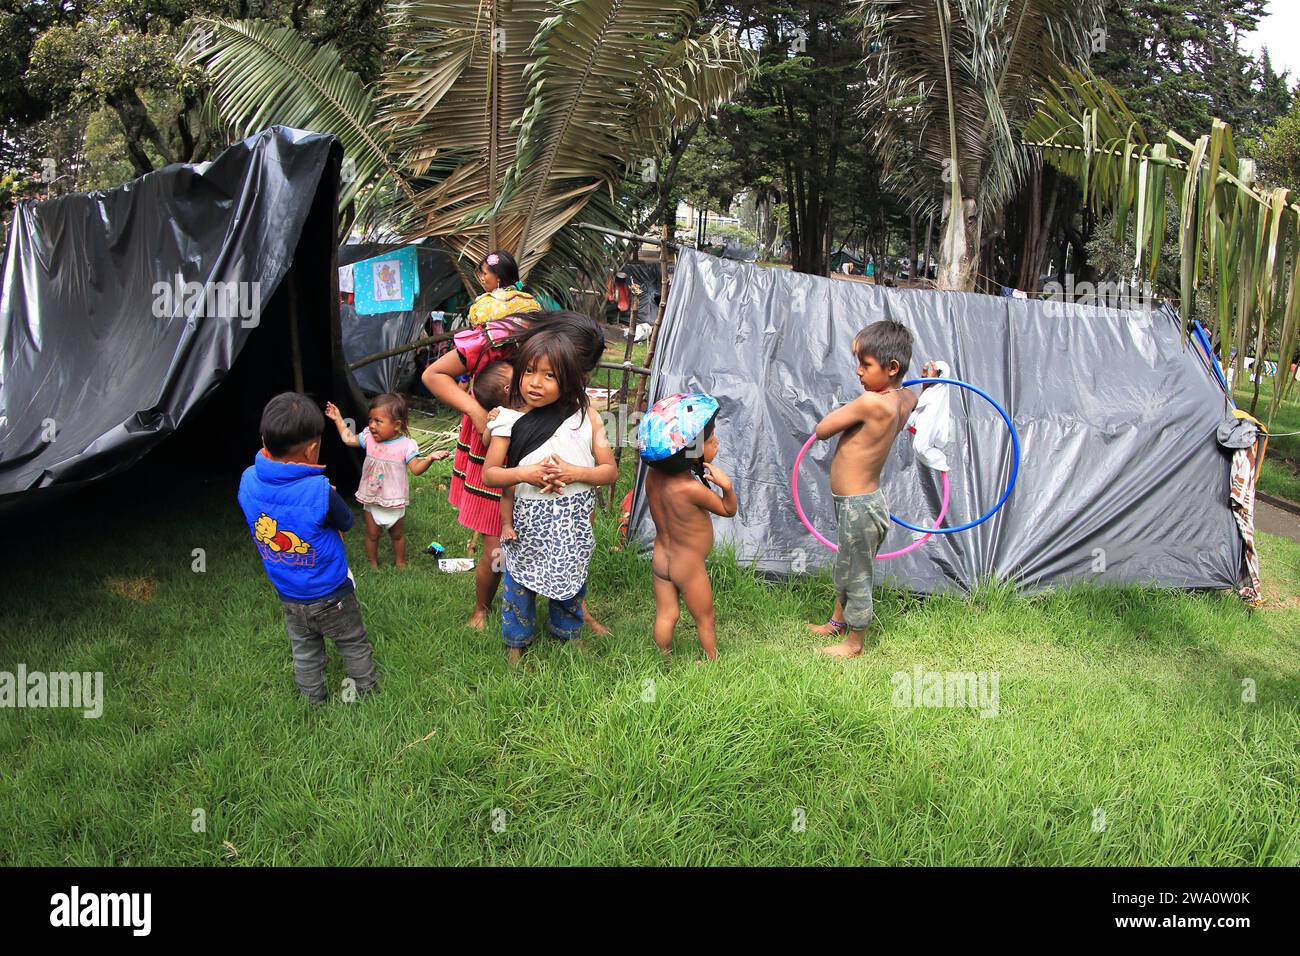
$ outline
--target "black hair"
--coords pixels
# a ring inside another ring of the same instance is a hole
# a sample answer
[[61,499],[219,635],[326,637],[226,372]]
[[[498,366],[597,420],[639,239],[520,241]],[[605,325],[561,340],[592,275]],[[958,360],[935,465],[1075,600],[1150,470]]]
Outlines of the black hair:
[[522,401],[521,385],[523,376],[529,366],[544,357],[548,360],[557,380],[559,392],[555,405],[567,418],[579,410],[586,412],[589,402],[586,390],[586,372],[582,367],[579,347],[561,329],[545,328],[524,337],[516,354],[509,393],[510,404],[516,404]]
[[689,470],[694,472],[700,480],[704,481],[704,469],[703,446],[714,433],[718,411],[715,411],[695,440],[670,457],[656,461],[646,461],[647,466],[665,474],[680,474]]
[[907,328],[898,322],[883,320],[871,324],[860,330],[853,339],[852,350],[861,363],[869,356],[873,358],[884,368],[892,361],[897,361],[899,366],[899,376],[905,373],[910,364],[913,344],[912,334]]
[[521,380],[529,367],[543,358],[547,359],[556,377],[558,392],[556,402],[528,410],[512,427],[506,462],[508,468],[518,467],[523,458],[544,444],[564,422],[576,413],[586,414],[590,403],[586,391],[586,374],[581,362],[581,345],[559,328],[545,328],[524,338],[515,357],[510,392],[511,405],[521,404]]
[[388,392],[375,396],[370,403],[369,410],[382,409],[399,424],[401,433],[406,434],[409,428],[409,412],[407,400],[400,394]]
[[472,395],[484,410],[490,411],[499,406],[505,406],[509,403],[513,374],[512,363],[502,360],[498,360],[488,364],[474,377],[472,385]]
[[306,396],[295,392],[284,392],[272,398],[265,406],[260,423],[260,432],[264,446],[272,458],[283,458],[312,441],[320,439],[324,430],[325,419],[322,412],[313,401]]
[[[488,271],[497,277],[502,288],[513,286],[518,282],[520,277],[517,262],[510,252],[502,250],[496,250],[483,257],[478,266]],[[496,257],[495,265],[487,260],[492,257]]]
[[549,332],[557,333],[567,339],[576,352],[579,365],[584,376],[592,374],[603,357],[605,348],[605,338],[602,325],[590,316],[570,311],[541,311],[514,315],[506,317],[520,327],[520,331],[508,337],[506,341],[522,347],[530,338]]

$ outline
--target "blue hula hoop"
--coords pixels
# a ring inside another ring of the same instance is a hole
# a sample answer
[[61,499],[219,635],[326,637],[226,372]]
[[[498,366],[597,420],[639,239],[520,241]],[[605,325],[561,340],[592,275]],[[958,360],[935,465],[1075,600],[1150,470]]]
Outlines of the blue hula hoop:
[[950,534],[968,530],[979,525],[994,515],[1006,502],[1017,480],[1020,456],[1020,448],[1017,434],[1010,418],[1004,409],[984,391],[968,383],[953,379],[937,378],[923,378],[904,381],[902,387],[932,384],[949,384],[970,390],[986,400],[1001,416],[1011,435],[1013,450],[1013,467],[1007,486],[996,504],[986,513],[980,517],[965,524],[952,528],[919,527],[901,519],[890,513],[889,518],[899,525],[915,532],[938,534]]

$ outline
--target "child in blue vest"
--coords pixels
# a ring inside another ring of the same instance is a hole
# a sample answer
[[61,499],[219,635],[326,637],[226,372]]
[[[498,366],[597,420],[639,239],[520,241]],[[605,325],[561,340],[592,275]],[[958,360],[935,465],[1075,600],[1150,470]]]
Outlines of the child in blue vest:
[[292,651],[295,679],[300,691],[314,705],[327,700],[325,637],[331,638],[360,697],[377,689],[373,658],[347,562],[342,533],[350,529],[354,520],[350,508],[329,482],[318,460],[325,419],[321,411],[304,395],[288,391],[273,398],[264,409],[260,427],[263,446],[241,479],[237,497],[268,575],[282,602]]

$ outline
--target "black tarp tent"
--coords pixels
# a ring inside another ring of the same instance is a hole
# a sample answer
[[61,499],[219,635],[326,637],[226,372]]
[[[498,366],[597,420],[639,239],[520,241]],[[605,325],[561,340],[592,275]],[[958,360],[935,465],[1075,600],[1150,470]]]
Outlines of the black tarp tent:
[[[339,308],[344,350],[348,363],[412,342],[421,337],[430,312],[441,308],[447,300],[464,290],[464,283],[450,254],[422,243],[416,244],[419,284],[412,310],[366,315],[358,314],[353,303],[340,302]],[[411,351],[372,362],[358,368],[353,373],[359,386],[367,392],[403,391],[412,384],[415,372],[415,353]],[[403,248],[404,243],[348,243],[339,249],[339,267],[346,266]]]
[[[0,285],[0,508],[10,508],[123,471],[200,412],[213,417],[203,443],[205,455],[235,455],[252,460],[262,405],[275,393],[298,386],[358,417],[365,407],[343,360],[337,305],[336,201],[342,149],[333,137],[274,126],[226,149],[210,163],[170,166],[115,188],[17,206]],[[356,460],[326,436],[326,460],[343,466],[335,480],[355,480]]]
[[[650,401],[675,392],[704,390],[719,398],[720,465],[733,477],[740,505],[735,519],[714,519],[718,543],[734,545],[739,559],[769,573],[786,574],[819,567],[832,557],[801,525],[792,506],[791,468],[799,449],[823,414],[861,393],[850,343],[857,329],[879,319],[899,320],[916,338],[909,378],[929,359],[947,359],[956,378],[980,387],[1007,408],[1023,445],[1019,481],[1002,511],[971,531],[935,537],[907,556],[880,563],[884,581],[915,592],[966,590],[993,578],[1032,589],[1072,582],[1137,583],[1184,588],[1231,588],[1239,581],[1243,547],[1229,505],[1229,458],[1215,441],[1215,428],[1225,415],[1225,396],[1200,349],[1182,342],[1177,317],[1166,311],[1126,311],[961,293],[893,289],[735,263],[683,249],[676,267],[653,364]],[[964,388],[953,397],[952,495],[947,528],[977,517],[997,500],[1010,473],[1009,436],[999,415]],[[893,513],[921,526],[938,514],[940,485],[935,474],[917,463],[906,431],[895,442],[881,479]],[[834,540],[835,524],[828,477],[832,442],[818,442],[805,460],[800,485],[802,505],[823,534]],[[643,548],[653,542],[654,528],[641,489],[641,467],[630,527]],[[893,525],[882,551],[911,543],[912,532]]]

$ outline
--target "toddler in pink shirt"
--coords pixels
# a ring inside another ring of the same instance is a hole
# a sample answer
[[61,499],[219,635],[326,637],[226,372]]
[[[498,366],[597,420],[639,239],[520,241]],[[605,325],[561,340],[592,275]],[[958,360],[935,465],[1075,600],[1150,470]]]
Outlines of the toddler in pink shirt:
[[387,528],[393,544],[397,568],[406,568],[404,528],[404,514],[409,501],[409,474],[422,475],[434,461],[447,458],[450,452],[443,450],[421,457],[417,443],[408,435],[409,413],[406,401],[400,394],[385,393],[375,397],[370,404],[367,428],[358,436],[353,434],[334,403],[326,403],[325,413],[335,424],[343,443],[364,449],[366,456],[356,497],[363,506],[366,519],[366,553],[372,567],[377,567],[377,549],[382,530]]

